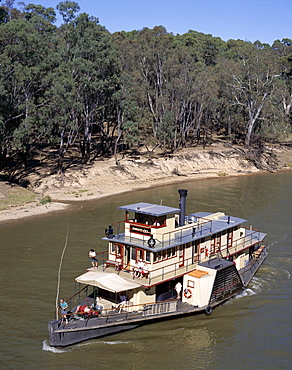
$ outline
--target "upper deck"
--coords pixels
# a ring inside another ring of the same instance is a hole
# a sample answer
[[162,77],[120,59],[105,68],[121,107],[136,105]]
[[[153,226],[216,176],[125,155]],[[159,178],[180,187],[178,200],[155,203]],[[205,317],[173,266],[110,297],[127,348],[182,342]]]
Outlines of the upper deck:
[[[157,252],[183,244],[188,243],[211,236],[242,225],[247,220],[240,218],[226,215],[221,212],[215,213],[201,212],[193,213],[185,217],[184,225],[180,226],[178,221],[180,209],[155,204],[145,203],[136,203],[124,206],[118,208],[126,211],[126,215],[125,220],[113,224],[113,233],[103,239],[121,243],[151,251]],[[156,242],[148,244],[150,238]],[[131,218],[129,212],[135,212]],[[263,237],[258,236],[259,240]]]

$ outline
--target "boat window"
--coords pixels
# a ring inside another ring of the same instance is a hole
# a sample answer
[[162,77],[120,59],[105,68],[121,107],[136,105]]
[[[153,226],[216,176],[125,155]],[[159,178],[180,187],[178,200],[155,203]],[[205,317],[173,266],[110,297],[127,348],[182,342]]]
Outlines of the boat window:
[[160,251],[156,253],[154,253],[154,262],[155,262],[167,259],[172,258],[176,256],[176,247],[173,247],[166,250]]
[[150,262],[150,251],[146,251],[146,262]]
[[193,282],[195,281],[189,280],[188,279],[187,285],[188,287],[193,288],[194,288],[195,283]]
[[144,251],[140,249],[137,249],[137,260],[140,259],[144,260]]
[[133,248],[132,246],[132,255],[131,259],[134,260],[136,260],[136,248]]
[[115,253],[116,249],[116,244],[115,243],[111,243],[111,253]]

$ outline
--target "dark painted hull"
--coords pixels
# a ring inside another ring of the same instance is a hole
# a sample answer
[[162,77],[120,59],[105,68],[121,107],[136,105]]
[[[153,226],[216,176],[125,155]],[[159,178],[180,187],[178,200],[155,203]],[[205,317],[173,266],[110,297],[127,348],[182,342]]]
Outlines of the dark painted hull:
[[58,329],[58,321],[53,321],[48,323],[49,332],[50,346],[55,347],[63,347],[67,346],[88,340],[105,336],[136,328],[140,324],[122,324],[115,326],[110,326],[97,328],[96,326],[87,326],[86,328],[72,329],[65,329],[62,324]]

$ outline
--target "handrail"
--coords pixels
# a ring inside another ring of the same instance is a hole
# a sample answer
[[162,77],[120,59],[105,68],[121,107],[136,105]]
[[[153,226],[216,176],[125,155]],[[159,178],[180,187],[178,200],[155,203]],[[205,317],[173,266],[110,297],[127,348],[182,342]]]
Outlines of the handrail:
[[[163,280],[167,270],[173,270],[173,276],[176,275],[177,270],[183,267],[185,271],[189,271],[190,267],[196,265],[200,261],[205,261],[209,259],[209,257],[202,258],[200,253],[197,253],[185,259],[184,260],[184,266],[180,267],[180,262],[178,261],[170,263],[161,267],[158,267],[149,271],[148,280],[149,285],[151,284],[151,280],[156,279],[160,276]],[[259,232],[254,230],[250,235],[246,235],[233,241],[233,245],[230,247],[228,247],[228,242],[227,242],[220,246],[220,249],[214,252],[212,251],[209,252],[212,257],[220,256],[225,259],[228,255],[233,254],[243,249],[248,245],[249,245],[254,238],[254,244],[259,243],[265,243],[254,236]],[[121,271],[131,272],[131,269],[122,266]],[[103,263],[105,265],[106,258],[99,258]],[[161,271],[161,274],[155,275],[156,271]]]
[[[198,232],[202,233],[204,229],[209,229],[209,227],[205,228],[204,225],[210,223],[210,231],[212,228],[212,220],[204,218],[197,218],[196,217],[197,221],[192,223],[177,227],[176,229],[165,233],[159,234],[160,229],[166,226],[164,225],[157,226],[153,225],[149,225],[136,222],[129,221],[129,220],[114,222],[112,225],[119,229],[125,230],[125,226],[120,226],[121,223],[136,224],[145,227],[154,228],[157,230],[158,234],[156,237],[156,239],[161,243],[162,247],[165,244],[178,240],[182,241],[182,239],[187,237],[191,234],[194,235]],[[149,235],[144,235],[143,239],[138,239],[144,244],[148,243]],[[133,237],[135,240],[135,236],[129,235],[130,242]],[[157,238],[160,235],[162,239],[160,242]],[[179,233],[179,236],[175,235]]]
[[[251,231],[249,235],[245,235],[233,241],[232,246],[228,246],[228,241],[219,247],[221,249],[213,250],[209,250],[209,255],[213,257],[220,256],[224,258],[241,250],[244,249],[251,244],[251,242],[257,243],[262,242],[259,238],[260,231],[258,230],[242,227]],[[185,272],[189,270],[190,266],[194,266],[199,261],[204,261],[210,259],[205,256],[203,259],[201,255],[198,250],[197,253],[191,256],[184,260],[184,266],[180,267],[180,262],[178,261],[170,263],[161,267],[155,268],[149,271],[148,278],[148,282],[150,286],[151,280],[159,278],[160,275],[163,281],[165,275],[169,269],[172,269],[176,275],[177,270],[184,267]],[[107,251],[98,253],[98,258],[100,261],[104,271],[106,267],[106,262],[108,259]],[[131,272],[131,269],[122,266],[121,271]],[[182,230],[189,230],[192,226],[189,227]],[[156,277],[155,274],[159,271],[161,271]],[[106,255],[107,258],[99,256]],[[180,233],[180,230],[175,231]],[[117,272],[120,273],[120,271]]]
[[[121,307],[123,310],[133,308],[135,307],[138,308],[142,307],[142,309],[137,310],[139,311],[143,311],[145,310],[145,306],[149,306],[153,305],[156,306],[161,305],[165,303],[175,302],[179,301],[176,299],[172,299],[168,300],[155,302],[142,303],[133,305],[134,304],[128,305],[124,305],[126,306]],[[110,312],[111,314],[115,313],[119,313],[117,312],[112,312],[120,309],[118,306],[107,309],[101,308],[103,309],[96,309],[91,311],[95,312],[100,311],[105,312],[105,316],[108,316]],[[67,315],[68,316],[78,315],[80,313],[74,312],[68,312]],[[83,289],[74,295],[74,296],[80,293]],[[90,286],[88,285],[84,288],[88,288]],[[126,301],[129,302],[131,301]]]
[[[262,261],[265,257],[267,255],[267,251],[268,243],[266,242],[262,242],[260,243],[264,245],[264,248],[262,249],[258,259],[251,259],[250,263],[239,271],[240,275],[245,279],[246,278],[246,274],[250,272],[251,274],[253,270],[257,269],[262,262]],[[244,284],[245,283],[249,281],[244,280]],[[260,249],[260,248],[261,247],[257,248]]]

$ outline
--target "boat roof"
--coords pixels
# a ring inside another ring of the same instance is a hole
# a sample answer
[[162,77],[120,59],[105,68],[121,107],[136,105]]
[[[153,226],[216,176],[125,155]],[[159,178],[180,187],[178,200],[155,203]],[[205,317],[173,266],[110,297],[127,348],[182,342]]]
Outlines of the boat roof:
[[174,208],[172,207],[155,204],[147,203],[139,202],[141,203],[136,203],[128,205],[118,207],[118,209],[124,210],[127,211],[132,211],[138,213],[150,215],[155,216],[157,217],[179,212],[181,210],[178,208]]
[[212,259],[198,264],[198,267],[201,266],[207,267],[213,269],[220,270],[232,265],[234,265],[234,263],[225,259],[218,258],[214,258]]
[[87,271],[87,272],[77,277],[75,280],[80,283],[88,285],[96,286],[102,289],[116,293],[133,289],[137,288],[142,285],[132,280],[125,279],[118,275],[112,273],[108,273],[101,271]]
[[[214,219],[212,219],[212,233],[215,233],[226,229],[232,226],[232,227],[240,225],[248,220],[236,217],[223,214]],[[215,213],[205,212],[197,212],[189,215],[189,217],[202,218],[204,218],[209,219],[207,218]],[[228,219],[230,223],[228,225]]]

